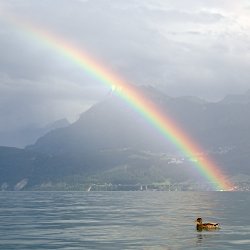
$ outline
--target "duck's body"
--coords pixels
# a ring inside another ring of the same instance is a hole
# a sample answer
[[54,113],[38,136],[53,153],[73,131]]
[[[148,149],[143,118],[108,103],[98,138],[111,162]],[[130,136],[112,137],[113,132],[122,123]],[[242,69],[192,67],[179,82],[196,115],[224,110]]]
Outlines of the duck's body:
[[213,230],[221,228],[219,227],[219,223],[202,223],[202,218],[197,218],[196,223],[196,228],[198,231],[207,230]]

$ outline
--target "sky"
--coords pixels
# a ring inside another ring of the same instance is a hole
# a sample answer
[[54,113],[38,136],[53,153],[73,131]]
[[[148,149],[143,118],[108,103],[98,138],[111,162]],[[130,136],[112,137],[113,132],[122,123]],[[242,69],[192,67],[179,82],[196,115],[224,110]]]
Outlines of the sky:
[[43,42],[30,36],[27,31],[11,21],[9,16],[15,17],[21,24],[23,20],[59,36],[73,45],[83,49],[107,67],[132,84],[154,86],[170,96],[192,95],[214,101],[222,99],[226,94],[241,94],[250,89],[250,0],[140,0],[0,0],[0,132],[17,130],[30,125],[42,126],[57,119],[66,118],[72,121],[76,120],[83,111],[104,98],[111,91],[101,83],[87,74],[84,70],[49,47]]

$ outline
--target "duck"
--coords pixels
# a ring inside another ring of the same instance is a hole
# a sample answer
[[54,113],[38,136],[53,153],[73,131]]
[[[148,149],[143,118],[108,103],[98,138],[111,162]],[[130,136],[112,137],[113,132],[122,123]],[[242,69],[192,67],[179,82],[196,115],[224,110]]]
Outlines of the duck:
[[208,230],[212,230],[219,229],[220,227],[219,223],[211,223],[213,222],[204,223],[202,222],[202,218],[198,217],[200,218],[197,218],[195,222],[196,222],[196,227],[197,231]]

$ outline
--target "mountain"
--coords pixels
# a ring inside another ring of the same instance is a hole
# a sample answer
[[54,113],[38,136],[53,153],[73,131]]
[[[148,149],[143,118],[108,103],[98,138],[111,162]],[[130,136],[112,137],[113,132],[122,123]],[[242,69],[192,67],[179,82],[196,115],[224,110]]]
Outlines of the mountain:
[[[124,184],[135,185],[139,183],[183,183],[188,180],[199,181],[200,177],[192,164],[192,159],[186,157],[139,113],[121,99],[115,95],[109,95],[106,99],[92,107],[81,115],[78,121],[65,127],[52,130],[24,149],[0,147],[0,184],[3,189],[16,189],[40,187],[47,187],[54,183],[67,183],[71,185],[80,185],[80,183],[112,183],[117,185]],[[192,139],[200,144],[206,153],[218,163],[223,171],[232,176],[240,174],[244,175],[250,175],[250,136],[249,132],[250,122],[250,102],[231,102],[223,100],[214,104],[195,97],[186,97],[172,98],[151,87],[140,87],[140,91],[159,106],[167,116],[174,120]]]
[[17,130],[0,131],[0,145],[3,146],[16,147],[23,148],[28,145],[31,144],[35,143],[36,140],[50,131],[54,129],[65,127],[69,126],[71,124],[66,120],[68,119],[61,119],[46,125],[46,126],[42,127],[38,126],[34,124],[30,124]]

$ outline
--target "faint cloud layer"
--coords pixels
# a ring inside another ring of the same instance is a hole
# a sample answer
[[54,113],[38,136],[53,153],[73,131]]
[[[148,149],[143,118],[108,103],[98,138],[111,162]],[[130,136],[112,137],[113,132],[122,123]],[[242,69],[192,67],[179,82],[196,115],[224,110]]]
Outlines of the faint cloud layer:
[[[172,0],[164,1],[156,0],[138,1],[106,0],[102,1],[94,0],[76,0],[36,1],[26,0],[20,1],[14,0],[6,1],[0,0],[0,9],[4,12],[18,15],[20,19],[24,18],[32,23],[49,30],[84,49],[132,83],[140,85],[147,84],[155,86],[170,95],[197,95],[202,97],[216,100],[229,93],[238,93],[243,92],[250,88],[249,70],[250,62],[249,58],[250,54],[250,20],[249,2],[242,0],[237,1],[223,0]],[[82,110],[104,97],[109,90],[101,83],[89,76],[79,67],[56,52],[45,46],[44,42],[31,37],[24,31],[14,26],[5,19],[4,15],[0,13],[0,113],[1,119],[5,120],[0,127],[3,131],[10,122],[14,127],[23,124],[32,122],[45,123],[63,117],[76,117]]]

